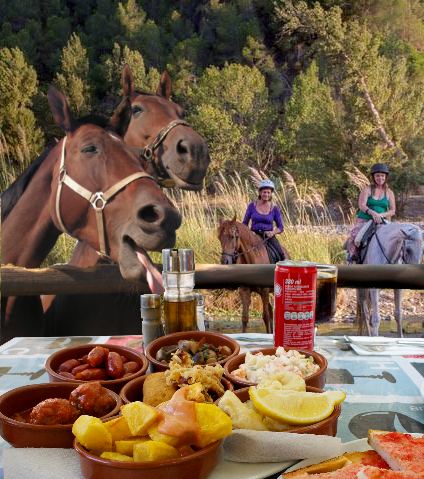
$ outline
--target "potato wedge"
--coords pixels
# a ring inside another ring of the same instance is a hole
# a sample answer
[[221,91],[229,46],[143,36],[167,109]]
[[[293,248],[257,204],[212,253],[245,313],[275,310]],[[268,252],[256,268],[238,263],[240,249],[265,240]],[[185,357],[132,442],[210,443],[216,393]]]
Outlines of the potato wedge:
[[104,425],[111,434],[113,442],[120,440],[128,438],[131,436],[131,432],[128,426],[126,419],[122,416],[105,422],[104,421]]
[[141,436],[146,435],[148,430],[158,419],[159,413],[155,408],[140,401],[136,401],[131,403],[123,405],[121,409],[122,414],[126,421],[130,430],[132,436]]
[[209,444],[230,435],[232,431],[232,421],[220,408],[213,404],[201,403],[195,403],[196,417],[200,427],[200,438],[196,445],[200,447],[204,447]]
[[73,423],[72,431],[77,439],[86,449],[97,451],[112,451],[112,436],[102,421],[98,418],[86,415],[82,415]]
[[134,445],[149,440],[149,437],[143,437],[145,438],[139,437],[141,438],[137,438],[129,439],[119,440],[114,443],[116,452],[126,455],[131,456],[133,456],[133,449]]
[[176,458],[180,456],[177,450],[173,447],[160,441],[155,441],[149,440],[135,445],[134,446],[134,461],[138,462],[142,462],[161,461],[168,460]]
[[120,453],[114,452],[104,452],[99,456],[102,458],[117,461],[129,462],[133,462],[134,461],[132,457]]

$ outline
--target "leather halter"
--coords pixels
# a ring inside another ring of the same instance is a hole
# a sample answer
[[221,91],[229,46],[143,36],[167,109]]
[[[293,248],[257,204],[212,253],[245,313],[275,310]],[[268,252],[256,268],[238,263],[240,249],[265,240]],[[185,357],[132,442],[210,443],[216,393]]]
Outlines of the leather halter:
[[144,147],[139,149],[139,156],[143,159],[150,163],[158,178],[159,179],[164,180],[167,176],[166,172],[163,169],[158,163],[154,161],[154,155],[155,151],[165,139],[169,132],[174,128],[179,125],[190,126],[187,122],[183,120],[178,119],[172,121],[166,126],[159,131],[155,138],[151,143]]
[[95,211],[99,242],[99,249],[98,253],[102,256],[109,258],[106,245],[106,231],[104,225],[103,211],[108,201],[130,183],[140,178],[149,178],[155,181],[153,177],[144,172],[137,172],[130,175],[121,180],[104,192],[99,191],[93,193],[88,190],[79,184],[68,175],[65,166],[65,146],[67,138],[65,135],[62,144],[58,180],[58,186],[56,196],[56,214],[61,230],[66,233],[69,233],[62,219],[60,211],[60,201],[63,184],[66,184],[69,188],[89,202]]

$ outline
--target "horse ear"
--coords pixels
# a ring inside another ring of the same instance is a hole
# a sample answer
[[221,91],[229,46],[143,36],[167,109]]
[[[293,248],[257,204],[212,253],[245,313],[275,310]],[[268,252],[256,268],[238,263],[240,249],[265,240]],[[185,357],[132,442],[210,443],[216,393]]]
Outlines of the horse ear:
[[55,121],[65,132],[71,131],[73,127],[73,121],[72,116],[68,102],[64,94],[52,85],[50,85],[47,94],[49,105]]
[[130,68],[128,64],[125,64],[122,72],[121,79],[121,84],[123,92],[123,96],[130,96],[134,94],[134,79]]
[[170,100],[169,99],[171,95],[171,79],[167,71],[164,71],[161,76],[160,81],[160,82],[156,91],[156,94],[163,97],[168,100]]
[[119,136],[124,137],[129,125],[131,118],[131,101],[129,97],[125,96],[115,110],[112,116],[109,121],[108,128],[113,131],[117,133]]

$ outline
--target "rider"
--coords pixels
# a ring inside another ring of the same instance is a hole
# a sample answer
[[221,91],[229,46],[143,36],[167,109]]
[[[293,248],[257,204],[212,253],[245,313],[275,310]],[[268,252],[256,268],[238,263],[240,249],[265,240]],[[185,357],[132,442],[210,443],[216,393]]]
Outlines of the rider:
[[[275,235],[280,233],[284,230],[281,211],[277,205],[272,202],[272,194],[275,189],[274,183],[268,179],[260,180],[258,187],[258,198],[255,202],[250,202],[247,208],[243,221],[244,224],[248,226],[251,220],[251,230],[265,240],[265,243],[271,264],[285,259],[285,255],[281,246]],[[274,222],[276,225],[274,228]]]
[[356,236],[364,224],[372,219],[376,224],[380,224],[389,220],[395,213],[396,209],[394,193],[388,186],[387,179],[389,175],[389,169],[387,165],[381,163],[377,163],[372,166],[370,173],[372,181],[372,185],[368,185],[360,192],[359,199],[359,208],[356,216],[356,220],[347,242],[346,246],[348,254],[348,261],[353,262],[358,260],[358,249],[354,242]]

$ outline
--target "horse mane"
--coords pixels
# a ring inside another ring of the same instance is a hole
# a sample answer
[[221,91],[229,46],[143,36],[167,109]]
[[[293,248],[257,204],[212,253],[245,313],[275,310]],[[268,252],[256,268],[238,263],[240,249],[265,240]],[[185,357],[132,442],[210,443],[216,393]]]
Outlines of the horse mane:
[[35,174],[44,160],[49,154],[51,150],[56,144],[52,144],[47,146],[41,155],[29,165],[13,183],[3,192],[2,192],[0,197],[1,203],[1,221],[3,222],[17,203]]
[[262,239],[248,228],[244,223],[238,221],[232,220],[226,220],[221,223],[218,229],[218,236],[220,237],[224,229],[232,224],[238,227],[239,233],[241,238],[246,240],[251,243],[252,247],[259,246],[263,244]]
[[[57,140],[46,147],[40,156],[30,164],[10,186],[0,195],[1,207],[1,220],[3,223],[17,203],[41,165],[52,149],[57,144]],[[90,114],[75,120],[75,126],[78,127],[87,124],[94,124],[103,128],[108,126],[109,119],[98,115],[92,115]]]

